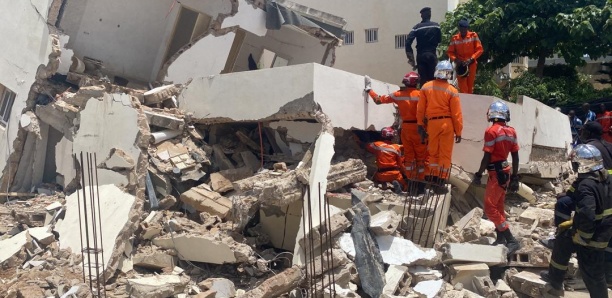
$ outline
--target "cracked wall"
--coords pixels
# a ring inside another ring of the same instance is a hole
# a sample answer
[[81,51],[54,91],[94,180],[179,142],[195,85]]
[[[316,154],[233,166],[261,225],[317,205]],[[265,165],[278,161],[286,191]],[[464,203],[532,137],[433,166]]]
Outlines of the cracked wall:
[[[57,61],[52,58],[57,58],[52,47],[53,40],[50,33],[46,18],[51,0],[33,0],[29,1],[0,1],[0,18],[4,23],[0,28],[0,33],[5,41],[0,46],[0,84],[13,91],[16,95],[7,124],[0,128],[0,167],[5,169],[5,173],[10,173],[3,176],[2,190],[6,191],[7,181],[17,171],[20,155],[13,152],[23,150],[28,134],[32,138],[36,138],[35,134],[24,131],[19,132],[19,119],[26,108],[28,100],[35,98],[37,94],[34,83],[45,78],[56,65]],[[20,135],[18,142],[14,142]],[[9,164],[8,170],[4,167]]]

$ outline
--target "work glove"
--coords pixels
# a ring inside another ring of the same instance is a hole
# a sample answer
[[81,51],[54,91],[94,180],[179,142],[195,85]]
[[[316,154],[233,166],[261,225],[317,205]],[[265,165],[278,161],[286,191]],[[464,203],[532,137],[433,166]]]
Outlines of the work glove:
[[372,88],[371,87],[371,78],[369,76],[365,75],[364,78],[365,86],[364,90],[367,94]]
[[418,128],[418,134],[420,135],[421,139],[421,143],[424,144],[425,144],[425,140],[426,140],[428,136],[426,131],[423,126],[419,125]]
[[460,143],[462,139],[462,137],[460,136],[455,136],[455,143]]
[[573,243],[578,245],[587,246],[589,240],[586,240],[580,236],[580,234],[576,232],[574,232],[574,234],[572,238]]
[[558,226],[557,231],[557,233],[560,233],[571,228],[573,224],[573,220],[568,220],[563,222]]
[[471,183],[474,185],[481,185],[482,173],[476,173],[475,172],[474,177]]
[[463,65],[465,66],[469,66],[472,62],[473,61],[470,57],[470,59],[463,61],[462,62]]
[[515,174],[512,174],[510,178],[510,182],[508,187],[508,191],[512,193],[514,193],[518,191],[519,187],[519,179],[520,179],[519,175]]

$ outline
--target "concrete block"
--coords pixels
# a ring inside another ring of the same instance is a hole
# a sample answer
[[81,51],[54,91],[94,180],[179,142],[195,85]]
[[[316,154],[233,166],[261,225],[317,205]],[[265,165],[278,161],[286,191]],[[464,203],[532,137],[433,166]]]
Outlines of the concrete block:
[[474,276],[472,280],[472,284],[475,289],[475,291],[474,292],[479,294],[483,296],[484,297],[494,297],[498,296],[497,294],[497,290],[494,283],[493,282],[489,276]]
[[508,292],[512,292],[513,291],[507,283],[502,279],[498,279],[497,283],[495,286],[497,290],[498,291],[502,293]]
[[166,268],[173,268],[176,263],[176,257],[167,254],[163,252],[159,252],[147,253],[138,253],[132,257],[133,266],[147,268],[156,270]]
[[210,291],[214,291],[215,295],[210,297],[219,298],[231,298],[236,296],[236,291],[235,286],[233,282],[227,279],[223,278],[209,278],[199,283],[198,282],[198,286],[203,292]]
[[[408,266],[423,262],[434,262],[437,256],[435,250],[431,249],[421,249],[409,240],[391,236],[377,236],[376,238],[384,263],[392,265],[406,265]],[[355,250],[353,242],[349,233],[344,233],[339,240],[339,245],[348,255],[355,256]]]
[[217,264],[231,263],[246,262],[253,253],[252,249],[248,245],[236,242],[230,237],[226,237],[220,241],[216,238],[209,236],[182,234],[180,235],[174,235],[174,237],[166,236],[153,239],[153,244],[165,249],[174,249],[178,252],[180,257],[186,260]]
[[94,98],[99,98],[103,97],[104,93],[106,93],[106,87],[102,85],[96,85],[92,86],[86,86],[80,87],[76,93],[67,95],[60,98],[67,103],[79,107],[84,107],[89,99]]
[[441,279],[443,275],[441,271],[422,266],[413,266],[409,267],[409,273],[410,273],[412,277],[412,285],[415,285],[423,281],[436,280]]
[[449,266],[449,272],[451,276],[450,284],[454,285],[458,283],[462,283],[464,288],[473,292],[477,292],[472,282],[473,277],[481,277],[490,275],[489,266],[483,263],[478,264],[457,264]]
[[379,235],[389,235],[393,234],[396,230],[401,220],[401,216],[393,211],[383,211],[372,216],[370,224],[370,229],[374,234]]
[[214,173],[210,174],[211,186],[213,190],[221,193],[233,190],[232,182],[228,179],[224,177],[221,173],[217,172],[218,173]]
[[442,280],[435,280],[433,281],[426,281],[420,282],[414,287],[414,291],[419,294],[419,297],[425,297],[429,298],[440,297],[439,295],[440,293],[443,289],[444,281]]
[[[306,248],[307,251],[310,251],[312,241],[312,246],[315,250],[323,244],[327,243],[327,238],[333,238],[340,233],[345,231],[351,224],[342,212],[343,211],[329,205],[331,216],[329,220],[331,228],[327,228],[327,218],[323,218],[323,229],[318,225],[314,226],[312,230],[306,232],[305,236],[298,242],[302,248]],[[322,208],[327,208],[325,204]]]
[[530,225],[534,224],[534,222],[538,221],[538,226],[547,228],[552,226],[554,222],[554,210],[538,208],[534,207],[528,207],[519,217],[519,222]]
[[274,247],[291,251],[295,248],[295,241],[301,221],[302,203],[298,201],[283,207],[273,206],[261,206],[259,213],[260,213],[260,222],[262,226],[262,231],[270,237],[271,242]]
[[475,263],[484,263],[491,266],[507,264],[507,248],[501,245],[497,246],[484,245],[461,243],[447,243],[442,246],[443,252],[442,260],[444,264],[451,265],[449,264],[466,263],[470,262]]
[[542,297],[542,291],[546,283],[545,281],[541,279],[539,275],[528,271],[523,271],[510,277],[510,285],[515,291],[520,293],[525,294],[531,297]]
[[294,266],[283,271],[273,276],[266,280],[258,286],[242,295],[241,298],[258,298],[277,297],[290,291],[296,288],[305,276],[302,271],[298,266],[294,265]]
[[216,192],[209,189],[207,185],[204,184],[199,186],[191,188],[191,189],[181,194],[180,200],[187,204],[191,205],[193,207],[198,211],[202,212],[206,212],[212,215],[217,215],[223,219],[229,214],[232,208],[232,201]]
[[130,297],[143,298],[160,297],[169,297],[183,292],[187,283],[187,282],[181,280],[180,276],[174,275],[157,275],[153,276],[140,278],[127,279],[127,285],[126,290]]
[[471,227],[479,228],[480,227],[480,223],[484,213],[482,209],[480,208],[473,208],[469,213],[462,217],[459,221],[454,224],[454,226],[460,229],[463,229]]
[[146,115],[149,125],[175,130],[183,130],[186,122],[182,119],[167,113],[144,110],[144,114]]
[[383,294],[394,295],[398,289],[401,281],[409,285],[411,281],[411,277],[408,273],[408,268],[404,266],[390,265],[385,274],[385,285],[383,289]]
[[28,229],[29,235],[33,238],[39,243],[44,245],[48,245],[54,242],[55,241],[55,237],[53,233],[49,232],[50,228],[48,227],[35,227],[37,228],[32,228]]
[[174,85],[167,85],[159,87],[150,90],[144,93],[144,105],[152,105],[160,103],[167,99],[169,99],[175,96],[180,94],[180,88]]
[[30,236],[28,231],[24,231],[8,239],[0,241],[0,265],[18,253],[22,248],[26,247],[27,244],[31,242],[32,238]]

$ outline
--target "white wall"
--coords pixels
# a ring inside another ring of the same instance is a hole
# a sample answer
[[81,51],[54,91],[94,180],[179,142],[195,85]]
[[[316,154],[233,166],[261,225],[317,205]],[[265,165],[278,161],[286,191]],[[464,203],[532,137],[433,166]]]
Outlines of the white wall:
[[37,68],[42,64],[46,65],[51,51],[51,46],[46,19],[49,6],[52,1],[48,0],[34,0],[30,1],[0,1],[0,19],[3,23],[0,27],[0,35],[4,41],[0,43],[0,83],[17,94],[11,113],[8,127],[0,127],[0,168],[4,168],[7,160],[13,148],[13,142],[17,134],[21,113],[25,106],[29,91],[35,80]]
[[[172,1],[162,0],[108,0],[102,1],[79,0],[70,2],[81,2],[69,5],[64,15],[60,25],[71,37],[69,45],[78,57],[86,56],[103,61],[105,68],[110,72],[119,76],[144,81],[148,81],[155,78],[166,51],[167,44],[171,38],[180,7],[177,3],[170,12]],[[231,12],[231,2],[227,0],[208,1],[188,0],[181,0],[182,4],[194,10],[208,14],[215,19],[220,12],[226,14]]]
[[[408,34],[414,25],[421,21],[419,10],[427,6],[432,8],[432,20],[438,22],[442,21],[449,7],[449,0],[436,0],[432,1],[422,0],[333,0],[294,0],[295,2],[342,17],[347,21],[345,31],[354,31],[354,45],[344,45],[336,50],[336,62],[334,67],[354,73],[363,75],[367,74],[376,79],[386,82],[400,83],[403,75],[411,70],[406,58],[404,49],[395,49],[395,35]],[[369,28],[379,28],[378,33],[379,41],[375,43],[365,43],[365,31]],[[454,9],[454,4],[450,5]]]

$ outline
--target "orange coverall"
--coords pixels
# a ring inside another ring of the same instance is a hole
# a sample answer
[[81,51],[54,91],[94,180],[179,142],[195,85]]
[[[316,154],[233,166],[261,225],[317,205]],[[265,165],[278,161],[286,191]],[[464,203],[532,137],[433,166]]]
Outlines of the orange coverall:
[[374,176],[374,180],[377,182],[390,182],[397,180],[401,185],[403,189],[406,189],[407,184],[401,173],[402,158],[400,145],[394,144],[390,142],[380,141],[375,141],[377,142],[370,143],[366,146],[366,150],[374,154],[376,158],[377,171]]
[[404,151],[404,160],[405,172],[408,179],[418,179],[423,180],[425,175],[425,169],[427,158],[427,148],[426,144],[421,144],[421,140],[417,128],[417,107],[419,99],[419,89],[408,87],[402,87],[401,89],[390,94],[380,96],[372,90],[369,91],[369,94],[377,104],[388,104],[393,103],[397,104],[402,122],[401,137],[401,141]]
[[[484,139],[485,143],[482,151],[491,153],[490,163],[488,170],[488,179],[485,192],[484,211],[487,216],[495,225],[498,231],[502,232],[509,228],[506,220],[504,206],[506,189],[510,181],[509,178],[504,187],[499,185],[497,175],[494,169],[493,164],[497,162],[501,162],[505,161],[511,152],[518,152],[519,148],[515,129],[502,122],[496,122],[486,130]],[[508,165],[502,169],[506,174],[510,173],[511,167]]]
[[461,105],[457,89],[451,85],[445,80],[436,79],[425,84],[420,91],[420,98],[417,109],[417,123],[421,126],[425,126],[425,119],[427,119],[428,146],[429,160],[429,175],[436,176],[443,179],[447,178],[450,171],[454,141],[454,136],[461,136],[463,125]]
[[469,73],[467,77],[457,77],[460,92],[472,94],[473,90],[477,67],[477,59],[483,54],[483,47],[476,32],[468,31],[464,39],[462,38],[460,33],[456,34],[452,36],[450,44],[448,48],[447,53],[451,60],[455,61],[457,60],[465,61],[471,58],[473,61],[469,66]]
[[603,132],[602,137],[605,141],[610,142],[612,142],[612,133],[610,130],[610,126],[612,126],[612,112],[606,111],[606,112],[598,114],[597,117],[596,121],[600,123],[603,129]]

